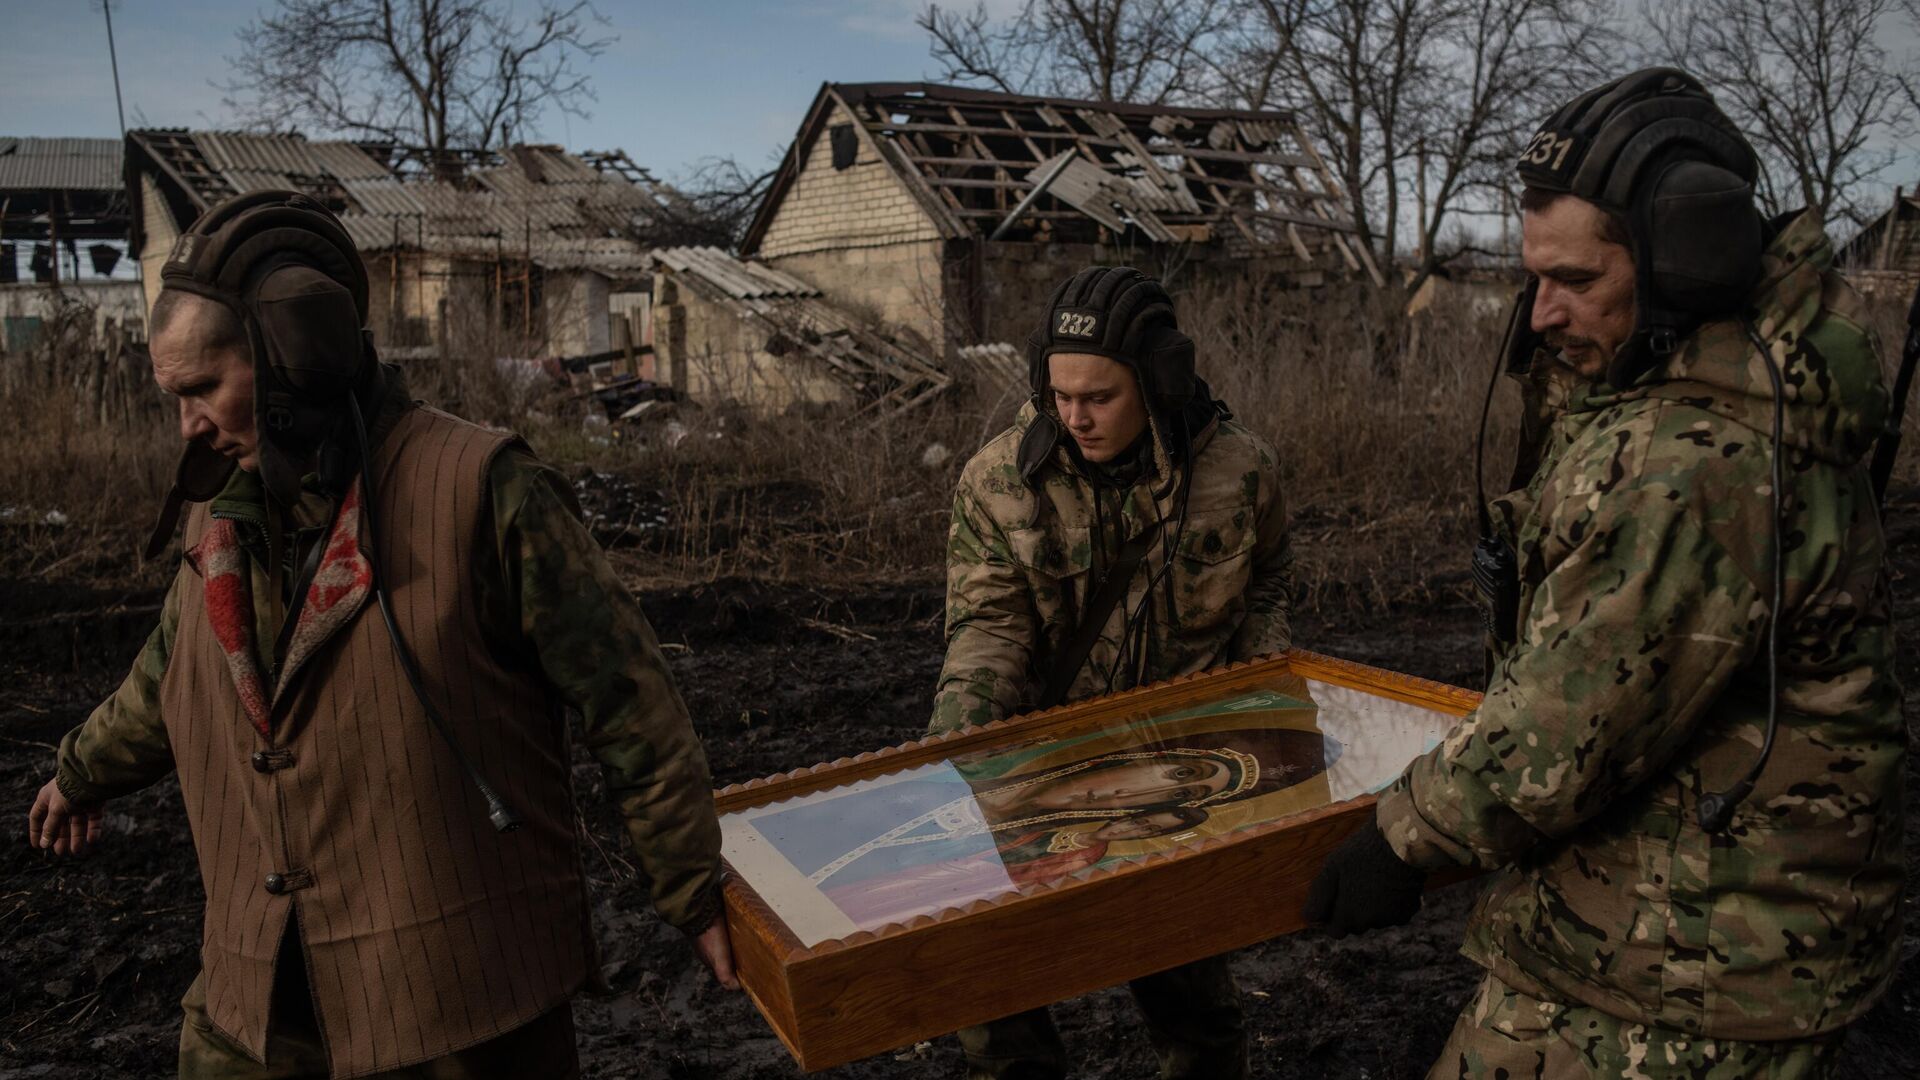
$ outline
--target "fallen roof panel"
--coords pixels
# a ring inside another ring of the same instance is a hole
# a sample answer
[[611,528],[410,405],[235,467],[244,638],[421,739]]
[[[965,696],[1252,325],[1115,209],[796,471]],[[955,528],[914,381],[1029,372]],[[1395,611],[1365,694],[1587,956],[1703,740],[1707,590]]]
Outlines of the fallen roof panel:
[[654,251],[653,262],[685,277],[693,290],[767,331],[769,350],[804,352],[868,401],[867,409],[899,411],[925,402],[953,385],[953,376],[915,347],[882,327],[869,325],[823,299],[818,289],[756,261],[738,259],[714,247],[687,247]]
[[820,290],[761,262],[738,259],[714,247],[683,247],[657,250],[652,253],[654,259],[674,270],[698,275],[736,299],[754,299],[774,297],[810,297],[823,295]]

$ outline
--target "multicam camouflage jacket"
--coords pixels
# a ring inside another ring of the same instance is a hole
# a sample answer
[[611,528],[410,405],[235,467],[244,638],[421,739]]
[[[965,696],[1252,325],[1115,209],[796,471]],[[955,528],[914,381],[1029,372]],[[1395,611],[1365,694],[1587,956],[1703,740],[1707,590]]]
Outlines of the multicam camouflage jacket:
[[[479,555],[469,573],[483,632],[494,651],[536,667],[557,696],[583,714],[586,746],[603,765],[610,792],[623,811],[656,908],[667,922],[689,933],[703,929],[720,913],[718,834],[707,761],[649,623],[581,521],[580,509],[565,478],[524,449],[512,445],[496,456],[488,475],[493,543],[475,545]],[[144,788],[174,770],[158,692],[181,616],[177,587],[169,592],[159,621],[120,688],[62,740],[55,778],[66,797],[86,805]],[[259,644],[271,649],[284,613],[268,582],[265,492],[254,474],[238,472],[210,509],[236,522],[248,549]],[[396,378],[373,437],[392,425],[394,409],[407,407],[404,384]],[[272,657],[260,657],[262,670],[272,670]]]
[[[1029,402],[1010,429],[990,442],[965,465],[956,493],[949,534],[946,654],[930,726],[936,733],[999,720],[1029,707],[1101,576],[1123,542],[1164,519],[1162,529],[1067,694],[1068,701],[1282,650],[1290,645],[1291,558],[1275,452],[1264,441],[1230,420],[1216,420],[1192,438],[1193,477],[1181,528],[1176,467],[1156,431],[1152,470],[1124,490],[1093,481],[1062,446],[1026,483],[1016,459],[1022,437],[1037,415]],[[1122,663],[1122,632],[1132,612],[1147,621],[1145,646],[1132,666]],[[1148,598],[1149,581],[1164,570]]]
[[[1888,414],[1877,348],[1852,291],[1830,269],[1832,253],[1817,216],[1802,214],[1774,240],[1748,313],[1772,360],[1763,359],[1738,321],[1704,325],[1664,367],[1623,390],[1572,384],[1532,482],[1497,505],[1519,557],[1523,585],[1517,643],[1498,650],[1485,702],[1383,794],[1376,818],[1397,852],[1413,865],[1503,868],[1472,916],[1465,953],[1517,989],[1679,1032],[1745,1040],[1803,1039],[1855,1020],[1883,993],[1899,954],[1904,735],[1881,525],[1863,459]],[[1705,833],[1695,818],[1702,794],[1731,788],[1754,764],[1766,725],[1771,572],[1769,434],[1774,404],[1764,362],[1780,365],[1785,380],[1785,599],[1779,614],[1779,734],[1765,770],[1723,834]]]

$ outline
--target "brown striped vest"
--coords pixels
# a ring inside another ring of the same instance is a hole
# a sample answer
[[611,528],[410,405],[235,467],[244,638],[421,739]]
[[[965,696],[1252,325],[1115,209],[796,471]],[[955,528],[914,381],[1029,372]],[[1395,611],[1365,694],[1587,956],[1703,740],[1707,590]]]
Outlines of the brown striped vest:
[[[206,613],[202,581],[190,566],[182,571],[181,617],[160,694],[207,894],[202,953],[208,1014],[213,1024],[256,1058],[264,1054],[276,955],[290,916],[298,920],[316,1010],[336,1077],[351,1077],[433,1058],[504,1033],[565,1001],[585,982],[596,961],[577,846],[565,717],[534,671],[504,666],[485,645],[468,582],[471,551],[485,519],[488,466],[507,438],[432,409],[412,408],[374,452],[380,564],[397,620],[436,702],[478,767],[526,821],[520,830],[500,835],[410,690],[372,595],[349,607],[270,698],[271,741],[250,725]],[[204,505],[190,519],[186,541],[191,551],[210,523]]]

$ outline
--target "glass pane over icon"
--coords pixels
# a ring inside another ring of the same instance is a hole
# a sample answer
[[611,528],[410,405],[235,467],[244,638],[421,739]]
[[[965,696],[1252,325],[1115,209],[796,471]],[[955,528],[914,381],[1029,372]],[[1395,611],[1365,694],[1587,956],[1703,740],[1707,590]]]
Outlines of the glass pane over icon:
[[1086,730],[1055,731],[722,816],[723,854],[805,946],[1028,889],[1247,829],[1384,788],[1418,755],[1439,742],[1457,720],[1451,714],[1283,671],[1257,686],[1237,688],[1162,712],[1090,719]]

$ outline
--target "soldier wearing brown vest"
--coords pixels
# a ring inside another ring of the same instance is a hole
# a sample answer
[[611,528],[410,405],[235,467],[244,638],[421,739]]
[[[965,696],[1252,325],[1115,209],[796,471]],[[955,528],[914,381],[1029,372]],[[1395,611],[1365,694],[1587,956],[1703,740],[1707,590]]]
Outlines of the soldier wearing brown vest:
[[201,972],[185,997],[179,1071],[185,1077],[574,1076],[577,1072],[569,998],[598,975],[574,813],[565,706],[575,707],[623,811],[655,906],[726,986],[736,986],[719,895],[718,832],[706,759],[647,622],[582,525],[568,484],[516,439],[411,402],[397,370],[377,363],[365,341],[366,275],[349,238],[319,203],[290,193],[256,193],[214,208],[175,247],[151,321],[156,383],[178,398],[186,454],[155,545],[164,545],[188,502],[185,555],[157,627],[119,691],[62,741],[56,771],[29,814],[35,844],[76,855],[98,839],[101,803],[178,771],[207,895]]

